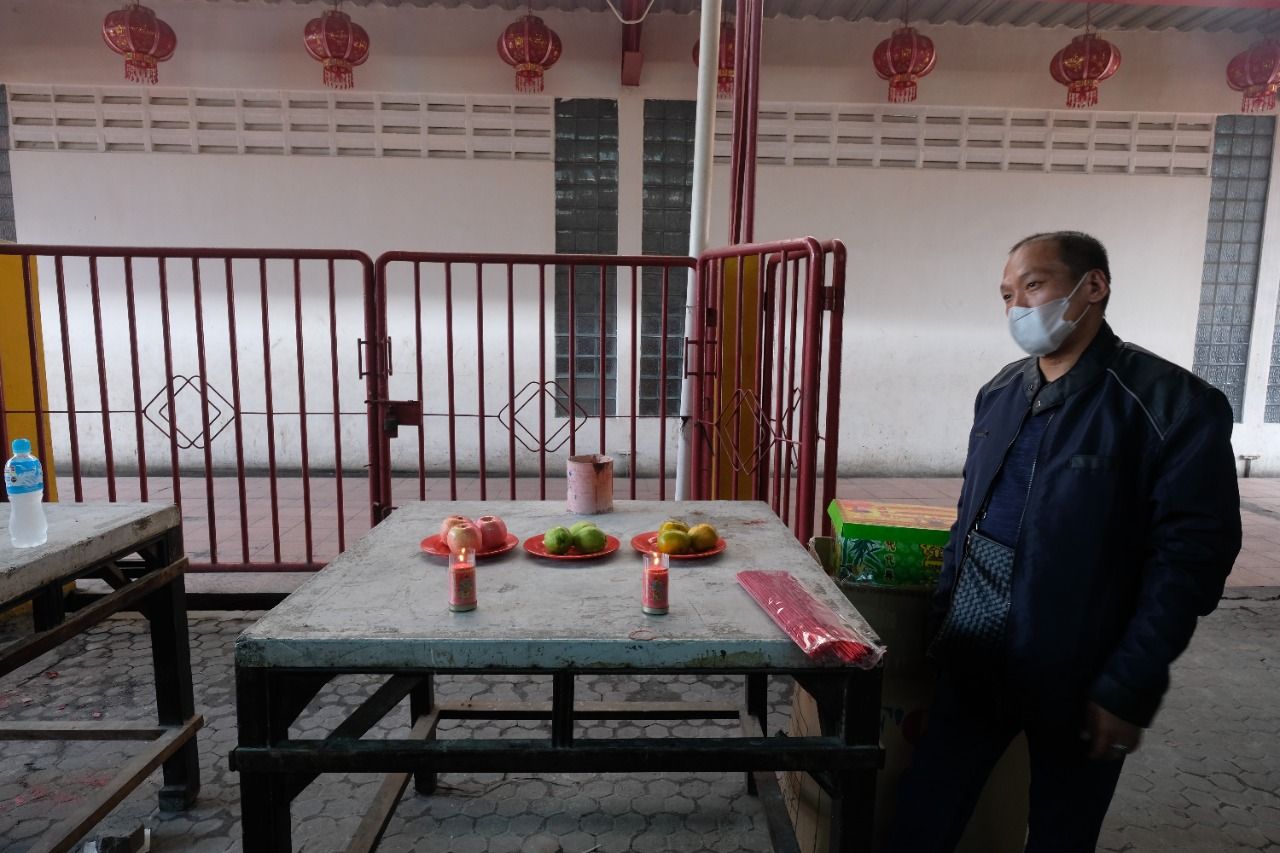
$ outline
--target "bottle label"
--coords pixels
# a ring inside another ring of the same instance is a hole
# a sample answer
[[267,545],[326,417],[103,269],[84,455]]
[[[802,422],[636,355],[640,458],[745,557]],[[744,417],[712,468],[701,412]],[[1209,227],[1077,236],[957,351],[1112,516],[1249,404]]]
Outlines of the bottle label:
[[41,463],[35,458],[13,458],[5,467],[5,488],[9,495],[17,495],[42,492],[44,487]]

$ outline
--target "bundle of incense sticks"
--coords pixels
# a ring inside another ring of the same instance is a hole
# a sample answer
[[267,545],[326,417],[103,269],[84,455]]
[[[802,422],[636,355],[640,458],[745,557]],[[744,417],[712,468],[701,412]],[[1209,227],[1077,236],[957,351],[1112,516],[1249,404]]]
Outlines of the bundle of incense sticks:
[[811,658],[829,656],[868,670],[877,665],[883,654],[883,649],[870,643],[865,636],[824,603],[813,596],[787,571],[741,571],[736,576],[740,584],[786,634]]

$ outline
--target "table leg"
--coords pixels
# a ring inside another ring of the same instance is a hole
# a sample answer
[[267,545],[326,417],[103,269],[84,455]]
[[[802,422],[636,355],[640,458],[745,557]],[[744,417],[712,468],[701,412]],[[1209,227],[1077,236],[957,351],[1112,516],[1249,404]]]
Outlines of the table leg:
[[[292,853],[290,804],[292,797],[290,780],[280,775],[239,769],[241,801],[243,853]],[[287,737],[289,721],[280,722],[281,714],[274,701],[277,692],[268,673],[260,670],[236,667],[238,742],[240,746],[270,746],[276,739]]]
[[[162,726],[179,726],[195,715],[184,579],[179,574],[174,580],[148,596],[145,612],[149,615],[158,720]],[[164,783],[159,796],[161,810],[182,811],[193,803],[200,789],[200,773],[197,740],[193,736],[163,766]],[[180,531],[172,531],[157,552],[159,569],[182,557],[182,540]]]
[[552,723],[552,746],[567,747],[572,745],[574,724],[574,675],[570,673],[554,673],[553,678]]
[[42,587],[32,600],[32,611],[34,628],[37,633],[52,629],[62,623],[66,614],[64,597],[62,588],[60,584],[54,583]]
[[[877,768],[862,768],[835,773],[830,826],[830,853],[859,853],[872,850],[875,817]],[[846,744],[874,744],[879,742],[881,671],[877,669],[848,676],[831,686],[836,689],[824,692],[826,701],[838,703],[838,716],[820,713],[820,717],[837,723],[837,731],[831,733],[840,735]]]
[[[764,736],[768,737],[768,678],[767,674],[757,673],[745,675],[746,685],[746,705],[748,713],[759,722],[760,730]],[[749,772],[746,774],[747,792],[753,796],[759,794],[753,773]]]
[[[420,718],[429,714],[435,708],[433,674],[424,675],[421,684],[410,692],[411,725],[416,723]],[[437,773],[423,770],[414,772],[414,783],[415,789],[419,794],[430,795],[435,792],[437,784]],[[436,739],[434,730],[428,739]]]

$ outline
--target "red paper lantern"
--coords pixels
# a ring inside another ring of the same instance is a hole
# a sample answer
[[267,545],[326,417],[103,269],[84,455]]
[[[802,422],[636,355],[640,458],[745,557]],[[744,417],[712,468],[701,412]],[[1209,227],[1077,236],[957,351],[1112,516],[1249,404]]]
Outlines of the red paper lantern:
[[516,90],[522,93],[538,93],[544,90],[543,73],[558,61],[563,50],[560,37],[538,17],[529,13],[507,27],[498,39],[497,50],[500,57],[516,70]]
[[1266,37],[1232,59],[1227,68],[1227,82],[1232,89],[1243,93],[1242,111],[1246,113],[1269,111],[1276,107],[1276,93],[1280,86],[1280,39]]
[[889,102],[902,103],[916,101],[918,79],[932,72],[936,62],[936,51],[932,40],[916,31],[913,27],[905,26],[894,31],[892,35],[880,43],[874,50],[873,59],[876,71],[881,78],[889,81]]
[[125,79],[131,82],[153,84],[158,82],[157,64],[172,57],[176,48],[176,35],[170,26],[156,16],[153,10],[134,2],[124,8],[107,14],[103,24],[103,37],[109,48],[125,58]]
[[1053,57],[1050,64],[1051,76],[1059,83],[1068,87],[1067,108],[1084,108],[1096,106],[1099,100],[1098,84],[1115,74],[1121,63],[1121,54],[1117,48],[1095,33],[1088,32],[1076,37]]
[[369,58],[370,40],[366,31],[352,21],[348,15],[335,9],[323,11],[322,16],[308,22],[304,31],[304,44],[308,53],[323,64],[323,82],[327,87],[339,89],[351,89],[354,84],[353,67],[364,63]]
[[[735,63],[735,33],[734,24],[727,22],[722,22],[720,30],[718,49],[718,61],[717,90],[719,98],[728,98],[732,96],[733,90]],[[700,38],[693,46],[692,56],[694,64],[698,67],[700,51]]]

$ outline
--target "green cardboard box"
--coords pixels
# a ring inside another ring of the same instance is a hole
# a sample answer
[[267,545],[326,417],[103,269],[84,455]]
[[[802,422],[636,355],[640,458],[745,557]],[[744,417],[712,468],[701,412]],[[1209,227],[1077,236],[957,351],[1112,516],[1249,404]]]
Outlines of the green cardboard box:
[[936,586],[942,563],[942,553],[956,519],[956,508],[835,499],[829,507],[837,550],[836,579],[893,586]]

